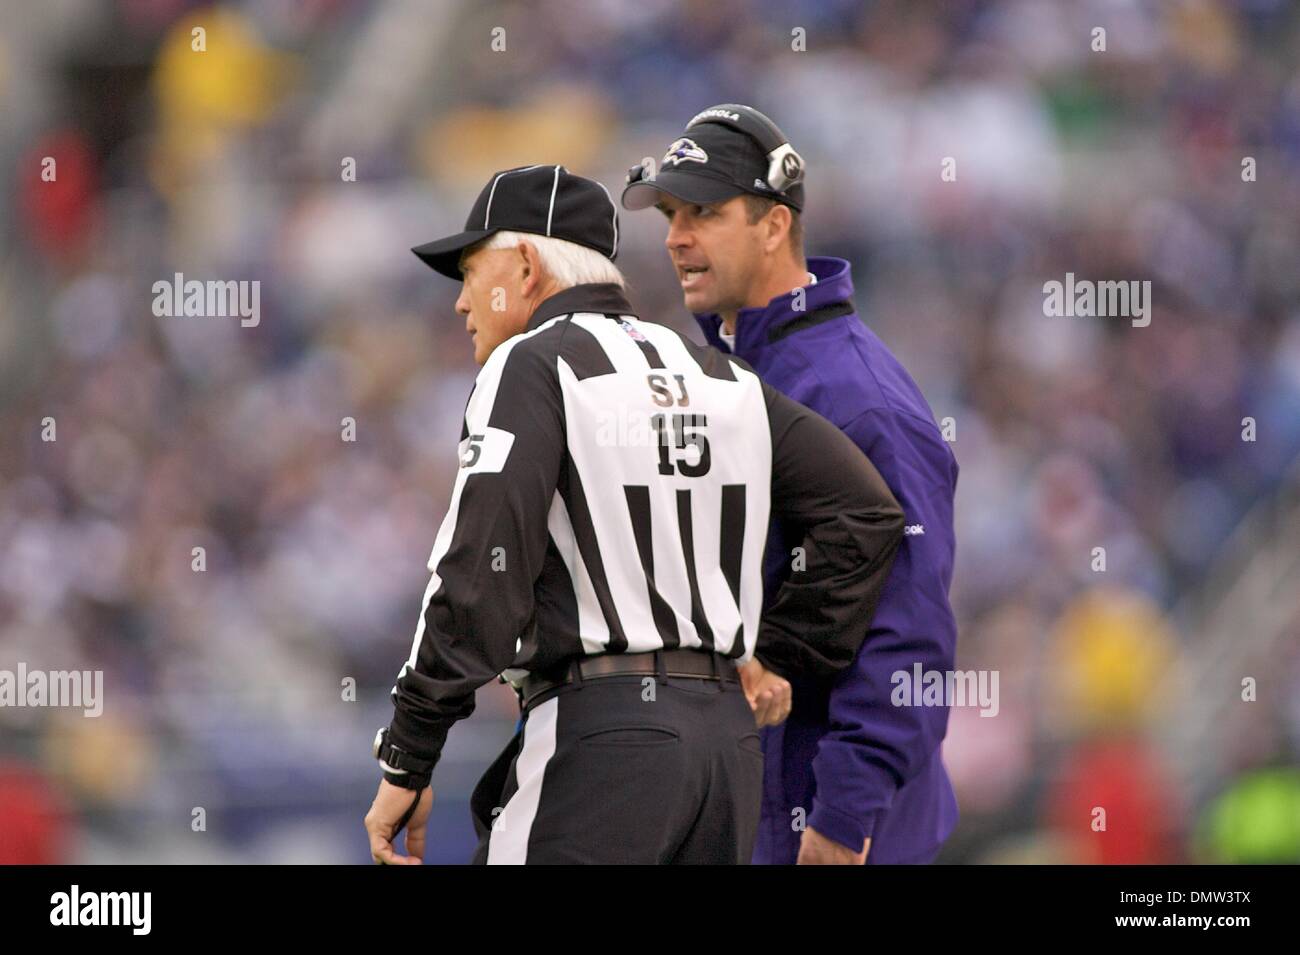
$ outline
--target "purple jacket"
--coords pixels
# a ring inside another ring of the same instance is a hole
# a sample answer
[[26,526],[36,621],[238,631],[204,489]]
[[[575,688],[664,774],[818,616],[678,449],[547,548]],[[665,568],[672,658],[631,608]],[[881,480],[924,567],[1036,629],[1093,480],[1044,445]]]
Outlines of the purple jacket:
[[[855,313],[849,263],[837,258],[809,257],[808,267],[818,281],[799,290],[805,298],[800,312],[793,292],[739,312],[734,350],[765,382],[832,421],[870,457],[904,510],[906,531],[867,637],[852,666],[832,681],[793,679],[793,710],[784,725],[764,729],[765,775],[763,812],[753,862],[791,864],[797,858],[802,822],[842,844],[855,846],[872,837],[868,863],[930,862],[954,828],[958,815],[956,800],[939,751],[949,721],[947,706],[893,706],[894,673],[953,669],[957,629],[948,598],[954,560],[953,504],[959,466],[922,393],[902,365]],[[770,532],[764,567],[765,591],[771,595],[790,571],[792,542],[775,523]],[[719,315],[695,315],[710,345],[731,351],[719,336]]]

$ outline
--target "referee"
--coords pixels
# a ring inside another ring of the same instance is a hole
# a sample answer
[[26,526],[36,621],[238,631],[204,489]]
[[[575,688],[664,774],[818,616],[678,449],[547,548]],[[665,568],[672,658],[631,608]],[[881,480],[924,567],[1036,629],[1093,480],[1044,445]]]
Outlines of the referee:
[[[479,842],[477,863],[748,863],[759,820],[763,760],[755,715],[738,680],[738,665],[758,666],[750,697],[801,673],[828,678],[852,663],[902,537],[902,513],[877,470],[835,427],[761,382],[747,364],[636,317],[614,262],[618,241],[617,209],[604,187],[553,164],[500,171],[485,185],[461,233],[413,249],[428,266],[463,283],[457,303],[482,366],[466,408],[453,498],[427,563],[432,572],[410,654],[392,690],[396,714],[374,743],[384,778],[365,822],[376,862],[417,863],[422,855],[431,801],[430,778],[452,724],[473,712],[475,690],[499,676],[516,686],[522,705],[521,729],[478,784],[471,801]],[[806,570],[780,590],[760,623],[761,567],[770,513],[800,528]],[[407,822],[406,857],[392,847]],[[785,718],[769,711],[758,722]]]

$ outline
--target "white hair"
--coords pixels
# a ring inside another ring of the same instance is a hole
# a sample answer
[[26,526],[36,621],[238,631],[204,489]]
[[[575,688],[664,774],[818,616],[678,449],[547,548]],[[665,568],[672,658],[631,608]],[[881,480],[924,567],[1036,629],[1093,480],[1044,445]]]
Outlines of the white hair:
[[582,284],[599,283],[612,283],[626,288],[626,281],[618,267],[602,253],[582,245],[554,237],[506,230],[497,233],[485,240],[479,248],[490,249],[514,249],[521,241],[528,241],[535,247],[545,271],[563,289]]

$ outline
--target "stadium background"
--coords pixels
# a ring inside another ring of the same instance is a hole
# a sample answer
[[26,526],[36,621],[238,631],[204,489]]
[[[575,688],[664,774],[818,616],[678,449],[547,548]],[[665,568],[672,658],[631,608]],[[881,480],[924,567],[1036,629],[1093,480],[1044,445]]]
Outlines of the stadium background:
[[[388,689],[409,648],[433,538],[451,492],[460,415],[475,371],[450,284],[419,265],[408,246],[455,229],[490,171],[527,162],[561,162],[616,189],[627,166],[661,151],[694,111],[719,101],[747,101],[772,114],[809,161],[808,251],[852,260],[862,314],[916,376],[938,416],[956,422],[959,668],[999,671],[999,715],[954,708],[944,750],[963,812],[944,862],[1300,861],[1300,9],[1284,0],[1225,2],[598,2],[500,3],[265,0],[206,7],[172,0],[4,0],[0,71],[0,665],[105,671],[105,713],[0,708],[0,861],[368,862],[361,819],[377,783],[369,740],[389,715]],[[456,728],[437,778],[429,861],[464,861],[472,848],[467,792],[513,727],[513,695],[491,685],[472,720]],[[623,214],[620,260],[645,315],[690,331],[654,214]],[[1069,273],[1095,279],[1152,280],[1152,323],[1044,317],[1042,283]],[[261,320],[153,317],[151,284],[185,278],[261,280]],[[40,181],[41,157],[57,156],[57,182]],[[44,416],[57,419],[57,442],[39,440]],[[1108,810],[1106,832],[1091,831],[1092,806]],[[207,571],[191,571],[191,547],[206,548]],[[1242,678],[1258,680],[1258,701],[1241,701]],[[192,26],[206,29],[206,53],[190,50]],[[945,156],[957,158],[957,182],[940,181]],[[356,442],[339,439],[343,416],[356,418]],[[1107,28],[1107,52],[1089,48],[1095,26]],[[1257,160],[1258,181],[1242,182],[1245,156]],[[357,182],[342,181],[343,157],[355,159]]]

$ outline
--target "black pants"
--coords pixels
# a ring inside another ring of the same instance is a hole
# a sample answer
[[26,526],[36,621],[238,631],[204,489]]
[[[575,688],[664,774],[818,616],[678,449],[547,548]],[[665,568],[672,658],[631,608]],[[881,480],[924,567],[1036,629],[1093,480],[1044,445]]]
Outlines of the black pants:
[[665,683],[637,675],[618,675],[566,687],[532,705],[525,714],[524,725],[478,783],[470,803],[480,841],[473,863],[749,864],[760,817],[763,755],[754,717],[737,682],[671,677]]

